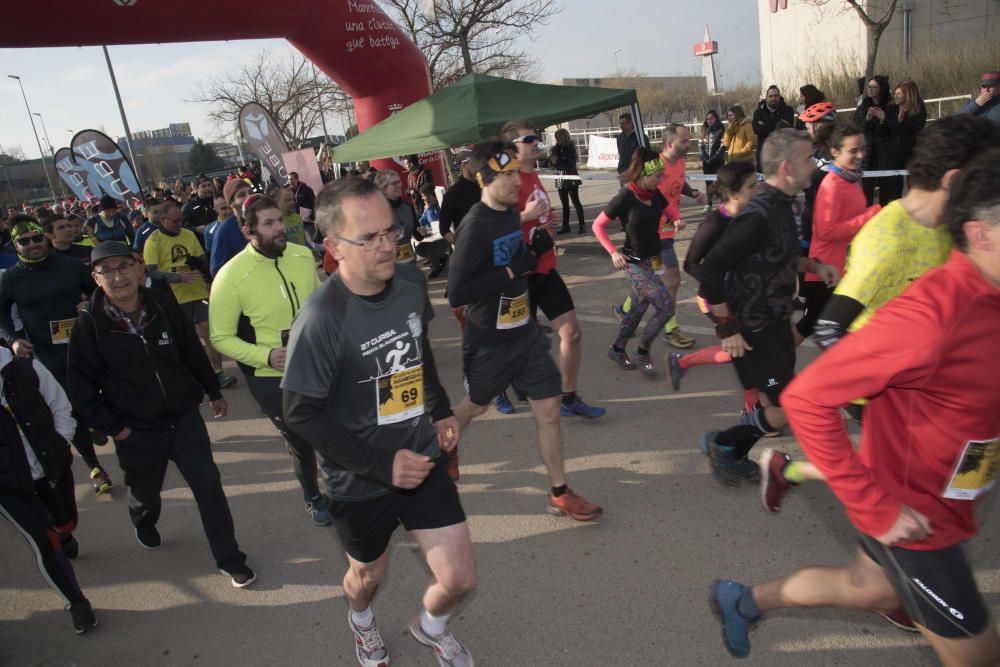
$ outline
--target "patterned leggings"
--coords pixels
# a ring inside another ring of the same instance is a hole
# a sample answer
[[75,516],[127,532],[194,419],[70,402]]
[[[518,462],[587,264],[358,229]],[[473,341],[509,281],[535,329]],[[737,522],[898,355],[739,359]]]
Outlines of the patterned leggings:
[[641,347],[648,350],[659,332],[674,313],[674,304],[667,289],[660,278],[651,267],[649,260],[643,260],[636,263],[627,263],[624,270],[630,282],[632,303],[621,324],[615,346],[623,349],[628,340],[633,337],[645,312],[651,304],[654,309],[654,315],[648,320],[641,337]]

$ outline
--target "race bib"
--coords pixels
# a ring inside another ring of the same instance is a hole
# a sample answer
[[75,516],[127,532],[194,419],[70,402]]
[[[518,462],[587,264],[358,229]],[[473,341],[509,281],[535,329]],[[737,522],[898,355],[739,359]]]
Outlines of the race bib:
[[649,261],[651,267],[656,275],[663,275],[665,272],[664,266],[662,260],[659,256],[651,257]]
[[76,320],[75,318],[61,320],[51,321],[49,323],[51,338],[53,344],[68,344],[70,339],[71,332]]
[[943,494],[945,498],[960,500],[973,500],[988,491],[994,484],[1000,462],[1000,438],[987,441],[968,441],[959,459],[952,476]]
[[387,425],[409,420],[424,414],[424,388],[422,364],[380,377],[377,381],[377,419],[378,425]]
[[397,246],[395,262],[408,262],[414,260],[414,252],[411,244],[406,244]]
[[501,296],[497,321],[497,329],[502,330],[513,329],[527,324],[530,318],[528,299],[527,291],[518,296],[512,298]]

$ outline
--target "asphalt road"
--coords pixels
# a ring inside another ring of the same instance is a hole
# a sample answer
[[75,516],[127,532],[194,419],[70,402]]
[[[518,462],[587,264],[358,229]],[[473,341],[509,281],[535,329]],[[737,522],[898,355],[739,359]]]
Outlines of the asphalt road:
[[[688,374],[681,392],[672,392],[662,373],[656,380],[617,369],[604,356],[617,328],[607,306],[625,295],[626,283],[590,234],[560,237],[559,266],[573,293],[584,332],[580,393],[589,401],[608,408],[601,420],[563,419],[571,487],[606,508],[602,521],[584,525],[546,513],[546,481],[536,448],[535,430],[525,405],[512,417],[489,412],[463,435],[460,491],[472,532],[479,576],[478,588],[454,616],[451,627],[482,665],[717,665],[730,663],[706,601],[709,582],[719,576],[757,583],[812,563],[845,564],[851,558],[856,538],[838,502],[822,484],[806,484],[790,498],[780,516],[762,510],[756,485],[725,489],[714,480],[697,445],[700,432],[732,424],[741,403],[734,372],[727,366],[697,368]],[[0,665],[356,665],[341,584],[345,561],[331,528],[312,527],[304,510],[287,452],[241,383],[227,394],[231,415],[208,424],[241,544],[259,578],[251,588],[237,591],[215,570],[190,492],[173,468],[164,483],[163,548],[150,552],[137,545],[128,519],[122,476],[108,447],[98,451],[117,484],[112,498],[94,498],[81,461],[75,467],[80,510],[78,579],[97,610],[100,628],[76,637],[60,598],[44,584],[28,548],[9,524],[0,524]],[[830,610],[775,612],[756,629],[748,665],[936,665],[934,655],[920,638],[896,630],[872,614]],[[429,576],[412,539],[397,530],[389,575],[373,605],[395,665],[434,665],[434,657],[405,632]],[[430,329],[440,373],[454,402],[461,399],[460,338],[438,278],[429,285],[438,317]],[[999,522],[989,498],[982,506],[983,533],[969,548],[982,590],[995,613],[1000,605],[1000,556],[994,542]],[[692,283],[684,282],[678,319],[702,346],[715,343],[708,324],[693,302]],[[589,181],[582,187],[589,221],[616,190],[612,181]],[[794,439],[783,438],[763,443],[798,453]],[[816,349],[807,345],[800,352],[800,366],[815,358]],[[684,209],[693,225],[701,218],[696,206]],[[659,341],[653,351],[659,364],[666,347]],[[680,236],[681,256],[694,227]]]

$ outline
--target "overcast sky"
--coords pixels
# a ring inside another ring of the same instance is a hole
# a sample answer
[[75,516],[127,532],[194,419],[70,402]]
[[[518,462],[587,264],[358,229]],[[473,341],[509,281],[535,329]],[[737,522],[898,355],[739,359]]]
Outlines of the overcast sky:
[[[540,80],[609,76],[615,72],[615,49],[621,49],[617,59],[622,70],[641,71],[653,76],[701,74],[700,64],[693,61],[692,46],[702,40],[706,22],[721,48],[716,63],[722,86],[759,81],[759,44],[756,0],[562,0],[563,10],[547,25],[539,27],[529,46],[540,64]],[[259,50],[269,48],[276,56],[285,57],[293,47],[283,40],[250,40],[240,41],[109,47],[131,131],[165,128],[172,122],[190,122],[194,135],[212,140],[221,135],[206,116],[206,105],[186,102],[212,74],[230,69]],[[112,137],[124,135],[101,47],[68,47],[36,49],[0,49],[1,75],[20,75],[32,112],[42,113],[51,142],[56,149],[69,143],[71,132],[103,126]],[[17,82],[4,76],[0,80],[4,103],[0,107],[0,147],[20,146],[31,159],[39,154]],[[331,114],[328,118],[329,132],[339,132],[344,122]],[[44,147],[42,127],[34,117]]]

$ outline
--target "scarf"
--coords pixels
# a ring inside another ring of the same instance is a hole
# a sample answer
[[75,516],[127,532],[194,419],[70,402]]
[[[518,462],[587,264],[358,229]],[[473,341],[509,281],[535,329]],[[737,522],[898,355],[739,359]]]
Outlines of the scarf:
[[148,313],[145,308],[144,299],[141,291],[138,295],[137,307],[140,313],[138,324],[134,324],[130,318],[120,309],[116,306],[106,296],[103,300],[104,311],[112,321],[116,327],[124,331],[141,336],[149,321]]
[[650,202],[657,191],[655,190],[645,190],[641,188],[634,182],[630,182],[627,186],[630,191],[640,200],[644,202]]
[[862,170],[849,170],[840,166],[832,162],[828,164],[828,170],[836,174],[851,183],[858,183],[862,178],[863,174]]

